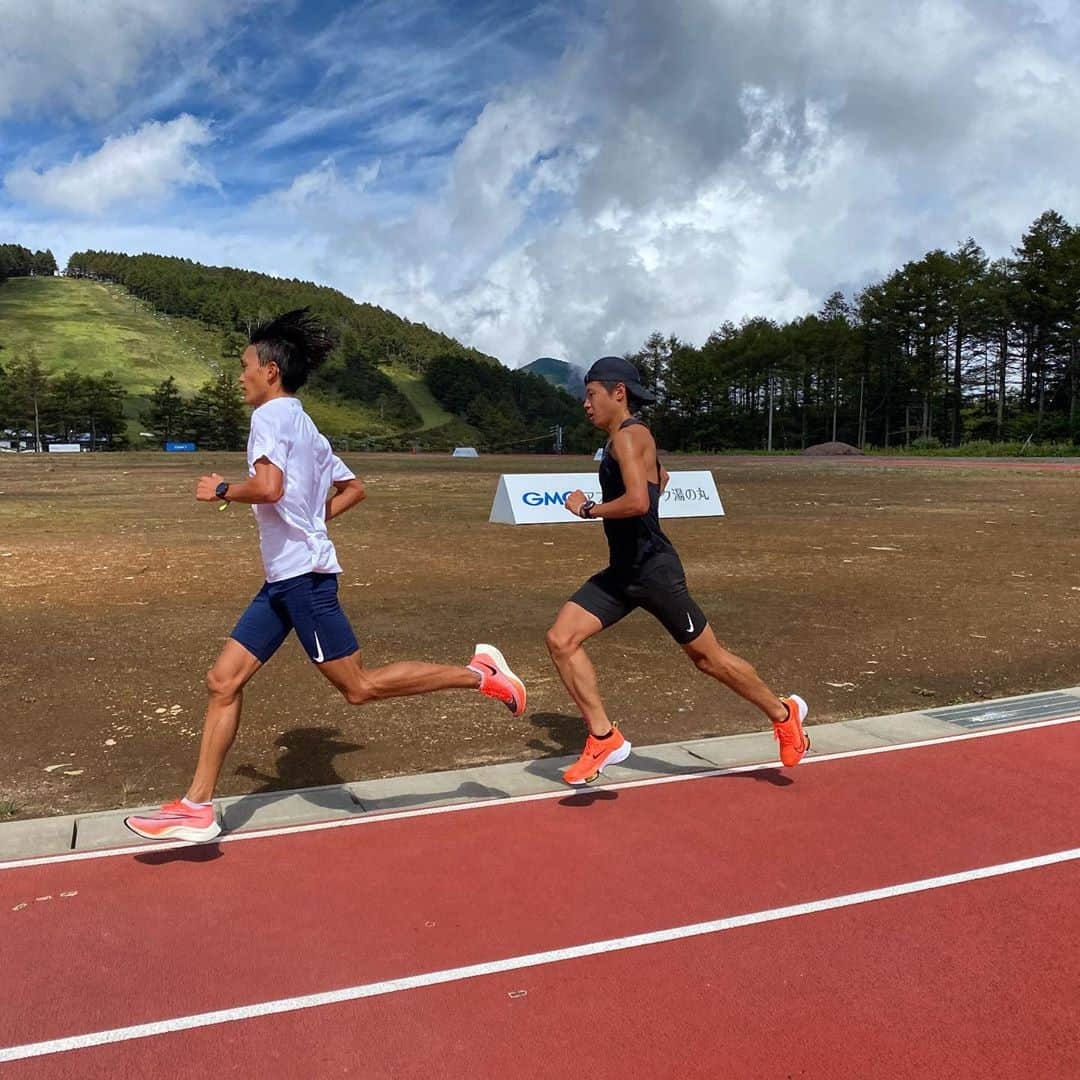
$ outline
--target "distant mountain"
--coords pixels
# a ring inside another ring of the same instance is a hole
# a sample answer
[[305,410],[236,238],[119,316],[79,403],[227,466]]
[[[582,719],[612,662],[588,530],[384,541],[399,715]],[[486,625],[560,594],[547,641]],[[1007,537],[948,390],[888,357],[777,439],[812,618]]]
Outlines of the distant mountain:
[[540,376],[550,383],[565,390],[578,399],[584,399],[583,370],[567,362],[552,357],[541,357],[524,366],[519,370]]

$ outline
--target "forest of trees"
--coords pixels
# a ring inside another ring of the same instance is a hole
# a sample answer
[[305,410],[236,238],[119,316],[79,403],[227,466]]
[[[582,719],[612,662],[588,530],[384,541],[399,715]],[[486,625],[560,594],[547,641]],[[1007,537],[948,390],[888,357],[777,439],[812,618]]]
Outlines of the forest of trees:
[[441,405],[480,432],[482,445],[489,450],[550,451],[554,442],[550,432],[556,425],[563,428],[563,448],[568,452],[590,452],[597,444],[598,436],[583,414],[581,402],[537,375],[460,357],[445,356],[432,359],[426,370],[425,381]]
[[[111,371],[95,378],[70,370],[49,374],[34,349],[29,349],[0,366],[0,429],[19,433],[18,440],[33,448],[55,442],[83,441],[90,450],[129,449],[125,409],[129,395]],[[248,416],[237,379],[225,374],[210,379],[190,398],[184,398],[171,375],[154,390],[140,421],[156,434],[153,446],[169,441],[190,441],[207,450],[240,450],[246,445]]]
[[51,250],[33,252],[29,249],[15,244],[0,244],[0,282],[12,277],[55,275],[58,268]]
[[113,373],[107,372],[97,378],[72,371],[49,375],[34,349],[30,348],[8,360],[0,368],[0,429],[30,433],[29,444],[38,449],[46,441],[70,442],[85,436],[89,449],[121,449],[127,446],[124,406],[127,394]]
[[229,374],[223,373],[206,382],[191,399],[184,399],[171,375],[159,385],[150,396],[149,407],[141,418],[161,444],[172,441],[193,442],[202,450],[241,450],[246,444],[248,429],[248,415],[237,379]]
[[[771,430],[774,449],[795,449],[835,439],[866,447],[955,447],[978,440],[1080,443],[1080,231],[1052,209],[1040,215],[1022,235],[1010,256],[992,261],[972,238],[950,251],[933,250],[848,298],[837,291],[815,312],[782,324],[759,316],[722,324],[700,347],[656,331],[637,352],[627,353],[660,399],[647,413],[662,446],[670,450],[700,451],[765,447]],[[72,255],[66,273],[118,282],[162,312],[194,318],[225,331],[238,355],[251,323],[291,307],[309,305],[328,324],[338,343],[331,361],[312,382],[329,393],[375,405],[407,434],[421,419],[382,368],[392,360],[422,373],[441,406],[475,430],[486,449],[550,449],[549,430],[561,426],[566,450],[589,449],[597,442],[575,399],[536,376],[507,369],[450,338],[371,305],[356,303],[337,290],[245,271],[208,267],[184,259],[87,251]],[[165,429],[160,410],[174,408],[176,433],[208,445],[234,445],[233,402],[226,387],[210,382],[192,402],[181,401],[174,385],[158,389],[174,406],[155,400],[154,430]],[[58,375],[34,400],[47,403],[51,425],[108,430],[111,422],[99,402],[116,398],[116,390]],[[34,379],[22,357],[0,379],[0,407],[10,426],[25,420]],[[0,244],[0,276],[55,272],[52,253]],[[71,394],[70,419],[61,406],[63,394]]]
[[935,250],[860,291],[851,301],[838,292],[828,298],[819,312],[783,324],[759,317],[721,325],[699,348],[655,332],[638,352],[629,355],[661,398],[649,413],[660,442],[671,449],[701,450],[764,447],[772,401],[774,448],[797,448],[835,439],[862,446],[958,446],[969,440],[1024,440],[1080,442],[1080,357],[1080,232],[1055,211],[1046,211],[1027,229],[1011,256],[991,262],[973,239],[951,251]]

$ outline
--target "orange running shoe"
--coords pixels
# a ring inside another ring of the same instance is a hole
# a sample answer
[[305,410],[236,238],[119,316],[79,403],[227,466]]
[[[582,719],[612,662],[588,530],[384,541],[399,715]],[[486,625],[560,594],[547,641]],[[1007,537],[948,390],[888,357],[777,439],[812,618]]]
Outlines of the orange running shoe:
[[523,715],[526,709],[527,696],[524,684],[511,670],[501,652],[490,644],[477,644],[475,654],[467,667],[480,676],[481,682],[478,688],[480,692],[503,702],[511,711],[516,718]]
[[631,744],[614,725],[610,737],[600,739],[589,733],[583,753],[577,762],[564,771],[563,778],[568,784],[575,785],[589,784],[595,781],[606,766],[620,763],[628,757],[632,748]]
[[217,822],[212,804],[204,807],[190,807],[181,800],[177,800],[146,814],[130,816],[124,819],[125,826],[137,835],[153,840],[177,839],[195,842],[210,841],[220,834],[221,830]]
[[796,766],[810,746],[810,740],[804,730],[802,725],[808,713],[808,705],[799,695],[792,695],[788,698],[781,699],[788,709],[788,720],[774,724],[774,735],[779,744],[781,762],[786,767]]

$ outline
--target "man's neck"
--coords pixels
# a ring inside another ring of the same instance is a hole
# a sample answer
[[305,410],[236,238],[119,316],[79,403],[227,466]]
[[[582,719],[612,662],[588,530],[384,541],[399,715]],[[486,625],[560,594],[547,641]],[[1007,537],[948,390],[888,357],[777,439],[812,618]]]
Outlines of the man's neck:
[[613,437],[614,435],[631,416],[628,410],[624,412],[612,420],[607,427],[608,434]]
[[295,395],[279,389],[277,392],[268,394],[256,407],[260,407],[271,401],[284,398],[286,399],[295,397]]

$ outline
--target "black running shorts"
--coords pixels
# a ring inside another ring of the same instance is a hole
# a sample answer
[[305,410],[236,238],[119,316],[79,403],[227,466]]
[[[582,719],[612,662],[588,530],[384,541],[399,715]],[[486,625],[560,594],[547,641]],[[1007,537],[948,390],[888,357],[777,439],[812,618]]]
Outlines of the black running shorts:
[[605,629],[615,624],[639,606],[657,618],[680,645],[687,645],[696,639],[708,625],[705,616],[688,592],[683,568],[677,555],[664,553],[652,557],[632,572],[610,567],[594,575],[571,597],[571,601],[597,617]]

